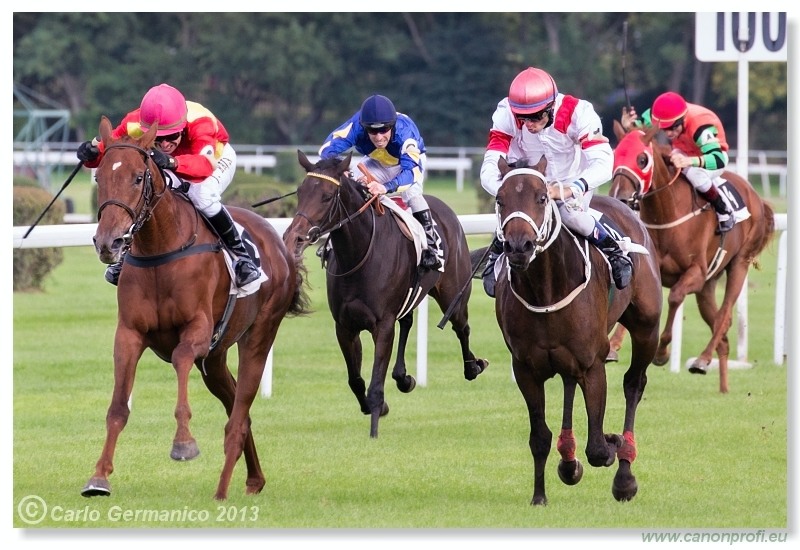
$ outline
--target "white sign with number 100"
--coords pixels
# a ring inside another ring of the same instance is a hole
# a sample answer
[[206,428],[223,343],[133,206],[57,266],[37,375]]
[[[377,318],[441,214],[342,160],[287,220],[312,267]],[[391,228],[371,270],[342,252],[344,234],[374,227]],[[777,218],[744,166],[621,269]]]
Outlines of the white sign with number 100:
[[695,49],[697,58],[701,61],[735,61],[739,60],[785,62],[787,58],[788,24],[786,12],[767,12],[763,13],[753,12],[709,12],[711,13],[696,13]]

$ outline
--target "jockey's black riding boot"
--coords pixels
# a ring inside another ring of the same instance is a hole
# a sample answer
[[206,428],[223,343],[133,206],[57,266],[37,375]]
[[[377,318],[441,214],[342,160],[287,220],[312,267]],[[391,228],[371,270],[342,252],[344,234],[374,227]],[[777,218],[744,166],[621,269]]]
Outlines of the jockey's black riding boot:
[[236,276],[236,285],[240,288],[258,279],[260,275],[259,268],[255,265],[243,243],[235,226],[232,218],[224,206],[220,212],[215,215],[208,218],[211,224],[221,239],[224,245],[237,259],[234,265],[234,269]]
[[735,224],[735,220],[734,215],[724,199],[720,194],[716,188],[712,185],[708,191],[704,192],[697,192],[713,206],[717,214],[719,225],[717,232],[721,234],[731,230]]
[[621,290],[629,285],[632,277],[632,262],[630,258],[625,255],[614,238],[596,221],[595,230],[587,239],[604,253],[608,259],[612,269],[612,275],[616,288]]
[[484,289],[487,295],[493,298],[495,297],[495,291],[496,279],[494,273],[494,267],[496,262],[503,250],[501,241],[495,235],[489,247],[489,253],[486,265],[482,274],[482,278]]
[[119,277],[121,272],[124,259],[124,254],[122,258],[119,262],[109,264],[105,272],[105,280],[114,286],[118,286]]
[[413,212],[413,216],[421,223],[425,233],[427,242],[427,250],[423,251],[421,262],[422,266],[431,270],[437,270],[441,268],[443,264],[442,262],[443,254],[439,245],[440,238],[433,225],[433,221],[429,209]]

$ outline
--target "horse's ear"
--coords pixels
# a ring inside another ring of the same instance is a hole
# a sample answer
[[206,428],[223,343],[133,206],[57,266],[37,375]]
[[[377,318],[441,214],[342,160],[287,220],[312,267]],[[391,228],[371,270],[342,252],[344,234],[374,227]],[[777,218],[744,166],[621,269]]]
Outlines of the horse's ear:
[[538,163],[533,168],[542,174],[545,174],[546,171],[547,161],[546,157],[543,155],[540,159]]
[[102,140],[107,146],[113,138],[111,136],[112,132],[112,126],[110,120],[103,114],[99,126],[98,133]]
[[156,123],[151,125],[147,132],[139,139],[139,146],[145,149],[151,149],[155,141],[158,130],[158,123]]
[[310,172],[313,168],[313,164],[309,161],[307,157],[302,151],[298,149],[297,151],[298,155],[298,160],[300,164],[305,170],[306,172]]
[[505,176],[510,170],[506,158],[501,156],[498,160],[498,168],[501,174],[501,176]]
[[646,145],[652,142],[657,133],[660,131],[659,127],[654,125],[654,126],[649,127],[642,137],[642,140]]
[[337,164],[337,173],[341,175],[350,168],[351,161],[352,157],[352,150]]

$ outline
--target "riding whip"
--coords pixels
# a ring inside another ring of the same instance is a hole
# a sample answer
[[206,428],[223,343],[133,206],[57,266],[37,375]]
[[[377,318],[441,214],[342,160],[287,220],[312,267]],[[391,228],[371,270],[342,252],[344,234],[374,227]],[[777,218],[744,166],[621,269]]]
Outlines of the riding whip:
[[436,326],[440,329],[444,329],[445,325],[453,313],[456,307],[460,301],[467,287],[471,282],[478,270],[484,263],[492,246],[487,246],[486,249],[480,259],[477,263],[465,285],[461,289],[449,306],[441,320]]
[[297,193],[297,191],[294,191],[280,196],[267,199],[264,200],[251,205],[251,207],[256,207],[264,205],[281,199]]
[[76,166],[71,173],[58,192],[47,206],[41,213],[33,224],[29,228],[25,233],[22,238],[23,240],[30,234],[34,227],[38,224],[49,209],[54,203],[65,189],[71,182],[77,173],[83,166],[84,162],[81,160]]
[[628,23],[627,18],[623,23],[623,32],[622,55],[622,70],[623,86],[623,90],[625,97],[627,111],[630,112],[632,108],[628,94],[627,88],[626,75],[626,63],[627,41],[627,33]]

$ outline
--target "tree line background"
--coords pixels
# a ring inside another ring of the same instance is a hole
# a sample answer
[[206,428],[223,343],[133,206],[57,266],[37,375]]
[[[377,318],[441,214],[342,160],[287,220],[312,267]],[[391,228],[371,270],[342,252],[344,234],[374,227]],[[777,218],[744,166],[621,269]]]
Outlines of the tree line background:
[[[529,65],[549,70],[561,91],[591,101],[604,121],[604,132],[613,142],[612,119],[618,119],[627,94],[641,114],[662,91],[675,90],[692,102],[708,105],[721,116],[732,147],[737,147],[737,63],[704,63],[695,59],[695,13],[103,13],[18,13],[13,14],[13,80],[58,102],[71,111],[71,137],[77,142],[95,136],[101,114],[116,122],[139,104],[144,93],[152,86],[166,81],[181,90],[187,98],[209,107],[225,124],[234,144],[297,145],[321,143],[329,132],[357,110],[366,96],[381,92],[418,123],[427,145],[484,147],[496,103],[506,95],[512,78]],[[749,148],[785,151],[787,144],[787,63],[753,62],[749,64]],[[627,47],[623,55],[623,22],[628,20]]]

